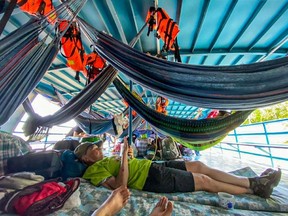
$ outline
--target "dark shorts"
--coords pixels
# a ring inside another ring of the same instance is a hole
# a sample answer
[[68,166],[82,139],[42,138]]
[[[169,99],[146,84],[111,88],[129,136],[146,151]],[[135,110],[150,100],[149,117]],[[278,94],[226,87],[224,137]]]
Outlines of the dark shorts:
[[191,192],[195,191],[194,179],[192,173],[187,171],[186,170],[185,161],[168,161],[161,163],[152,163],[151,167],[150,167],[147,179],[143,188],[143,191],[147,191],[161,193],[185,192]]

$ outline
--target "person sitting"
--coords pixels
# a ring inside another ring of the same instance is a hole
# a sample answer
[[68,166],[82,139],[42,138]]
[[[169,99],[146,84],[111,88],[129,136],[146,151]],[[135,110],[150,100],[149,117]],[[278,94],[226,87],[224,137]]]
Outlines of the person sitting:
[[[123,208],[124,208],[128,201],[131,193],[130,192],[125,186],[121,186],[114,190],[113,190],[111,194],[99,208],[93,212],[91,216],[101,216],[103,215],[108,216],[112,216],[116,214]],[[161,197],[156,205],[153,209],[150,215],[151,216],[170,216],[172,213],[173,209],[173,205],[171,201],[170,201],[165,197]]]
[[32,152],[32,149],[28,142],[23,139],[22,138],[12,134],[4,131],[0,131],[0,176],[1,176],[7,173],[7,162],[8,158],[14,157],[26,154],[27,153]]
[[91,143],[84,143],[78,146],[74,152],[77,158],[85,163],[89,166],[84,173],[83,178],[91,181],[91,183],[97,186],[101,185],[110,189],[114,189],[122,185],[135,189],[159,193],[187,192],[200,191],[204,191],[216,193],[219,192],[226,192],[232,194],[254,194],[264,198],[269,198],[272,193],[273,188],[277,186],[281,178],[281,170],[271,170],[263,176],[250,178],[237,176],[212,168],[199,161],[169,161],[161,163],[156,163],[149,160],[136,158],[128,160],[128,141],[125,137],[123,155],[120,160],[115,157],[104,157],[101,149]]

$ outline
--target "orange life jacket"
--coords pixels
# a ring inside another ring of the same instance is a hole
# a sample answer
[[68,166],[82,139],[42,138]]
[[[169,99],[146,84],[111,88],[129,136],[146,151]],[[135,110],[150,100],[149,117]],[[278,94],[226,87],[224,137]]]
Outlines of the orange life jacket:
[[[32,15],[40,15],[45,16],[49,14],[50,12],[54,10],[54,6],[53,5],[52,0],[18,0],[17,3],[21,10],[26,12]],[[54,24],[56,20],[57,16],[55,12],[53,13],[51,13],[47,18],[50,23]]]
[[[78,27],[76,22],[73,22],[69,27],[65,34],[64,35],[61,39],[61,42],[62,54],[67,60],[67,66],[71,68],[76,71],[83,71],[84,65],[83,67],[84,57],[85,51],[84,50],[81,39],[81,35]],[[60,32],[64,31],[67,27],[69,23],[69,21],[68,20],[64,20],[59,23],[59,30]]]
[[89,80],[94,80],[99,74],[105,66],[105,60],[100,57],[96,52],[93,52],[87,55],[85,53],[84,58],[83,66],[84,66],[83,72],[85,76],[89,78]]
[[155,21],[153,21],[153,17],[151,20],[150,17],[155,15],[155,9],[154,7],[150,7],[146,17],[146,23],[150,18],[149,24],[148,36],[151,30],[156,30],[157,32],[157,36],[163,40],[164,44],[163,49],[167,51],[173,49],[173,45],[176,38],[180,30],[178,24],[171,19],[165,10],[161,8],[157,8],[156,12],[157,14],[157,26]]
[[167,105],[168,107],[169,101],[167,98],[163,97],[161,97],[159,96],[156,101],[156,106],[155,104],[156,110],[156,111],[164,114],[166,115],[169,113],[166,110]]
[[[134,118],[137,114],[138,113],[134,110],[132,110],[132,115]],[[123,100],[124,105],[127,107],[129,107],[129,104],[125,101],[127,100]]]

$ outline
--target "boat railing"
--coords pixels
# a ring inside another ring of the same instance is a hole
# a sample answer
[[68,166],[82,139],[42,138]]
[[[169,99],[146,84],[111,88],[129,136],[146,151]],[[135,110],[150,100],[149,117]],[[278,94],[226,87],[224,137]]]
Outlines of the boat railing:
[[237,152],[240,158],[242,158],[243,154],[263,157],[269,159],[272,167],[275,167],[275,160],[279,165],[279,161],[284,162],[287,168],[286,164],[288,161],[288,119],[281,119],[270,121],[257,123],[253,124],[243,125],[228,134],[228,135],[220,144],[214,147],[222,149],[220,151],[226,150],[230,151]]

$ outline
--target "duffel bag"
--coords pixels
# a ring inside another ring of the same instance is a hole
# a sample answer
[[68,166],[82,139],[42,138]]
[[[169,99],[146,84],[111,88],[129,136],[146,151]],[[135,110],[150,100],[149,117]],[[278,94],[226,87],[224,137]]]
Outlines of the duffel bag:
[[12,173],[27,171],[28,172],[34,172],[38,175],[42,176],[46,179],[50,179],[54,178],[61,177],[62,169],[61,152],[56,150],[49,150],[47,151],[33,152],[20,156],[9,158],[7,161],[7,174]]

